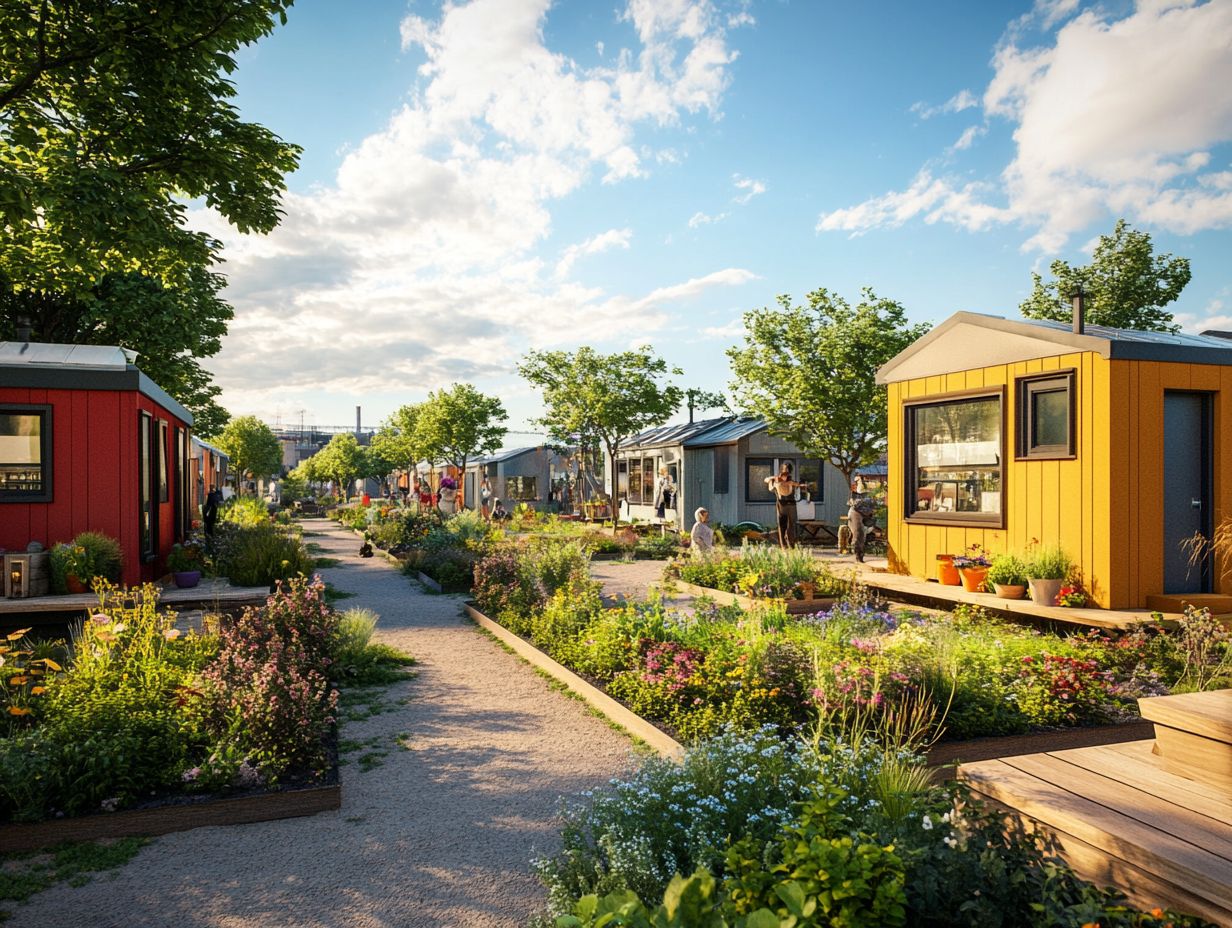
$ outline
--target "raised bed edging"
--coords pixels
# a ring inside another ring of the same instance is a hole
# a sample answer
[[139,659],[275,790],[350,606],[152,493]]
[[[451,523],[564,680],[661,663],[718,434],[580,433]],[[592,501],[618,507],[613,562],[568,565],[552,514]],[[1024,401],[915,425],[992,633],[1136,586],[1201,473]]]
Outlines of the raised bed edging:
[[541,669],[563,684],[610,720],[647,743],[662,756],[681,760],[685,749],[681,744],[607,694],[568,669],[522,638],[488,617],[469,602],[464,604],[464,610],[471,619],[534,666]]
[[[1149,739],[1154,737],[1153,724],[1145,719],[1131,722],[1011,736],[989,737],[939,743],[927,752],[927,763],[931,768],[989,759]],[[525,640],[485,615],[471,602],[463,604],[467,615],[533,665],[545,671],[615,722],[651,745],[662,755],[679,759],[684,755],[685,747],[662,731]]]
[[339,783],[233,798],[212,799],[109,813],[100,813],[43,822],[0,826],[0,853],[32,851],[69,841],[86,841],[133,836],[155,836],[207,826],[235,825],[311,815],[341,808],[341,787]]

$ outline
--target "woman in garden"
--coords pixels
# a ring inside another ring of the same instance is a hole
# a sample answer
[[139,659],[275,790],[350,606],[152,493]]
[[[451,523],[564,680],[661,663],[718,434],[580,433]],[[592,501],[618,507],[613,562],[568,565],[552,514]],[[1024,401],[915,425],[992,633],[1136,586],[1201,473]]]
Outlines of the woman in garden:
[[480,489],[481,515],[485,521],[490,519],[490,506],[492,495],[492,488],[488,477],[484,476]]
[[675,485],[667,466],[660,466],[656,483],[655,504],[656,518],[665,519],[666,509],[675,509]]
[[440,482],[440,487],[438,493],[438,507],[443,515],[453,515],[456,511],[456,502],[457,490],[456,485],[453,479],[449,477],[443,477]]
[[796,490],[807,485],[792,480],[792,466],[790,462],[784,462],[778,475],[765,478],[767,487],[775,496],[779,543],[782,548],[796,547],[797,525]]
[[690,540],[691,551],[694,557],[703,557],[713,549],[714,532],[709,523],[709,511],[703,507],[699,507],[695,512],[695,523],[691,531]]

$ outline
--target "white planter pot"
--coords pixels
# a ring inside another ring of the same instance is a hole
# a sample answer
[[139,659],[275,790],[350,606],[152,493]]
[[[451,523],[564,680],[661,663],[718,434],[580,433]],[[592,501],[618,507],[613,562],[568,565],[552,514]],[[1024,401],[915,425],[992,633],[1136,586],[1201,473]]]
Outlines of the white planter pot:
[[1060,579],[1028,579],[1032,601],[1040,605],[1049,606],[1055,606],[1057,598],[1064,581]]

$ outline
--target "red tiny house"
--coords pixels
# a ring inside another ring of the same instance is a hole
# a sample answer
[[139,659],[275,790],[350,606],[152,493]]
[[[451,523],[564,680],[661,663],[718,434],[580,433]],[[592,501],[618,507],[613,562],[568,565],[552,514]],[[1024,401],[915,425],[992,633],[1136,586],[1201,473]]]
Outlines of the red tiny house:
[[[130,363],[120,349],[103,347],[0,343],[0,548],[23,552],[32,540],[49,548],[89,529],[118,539],[124,554],[123,582],[128,585],[158,579],[165,571],[165,557],[174,543],[183,539],[191,523],[188,451],[192,416]],[[26,459],[6,462],[5,450],[14,448]]]

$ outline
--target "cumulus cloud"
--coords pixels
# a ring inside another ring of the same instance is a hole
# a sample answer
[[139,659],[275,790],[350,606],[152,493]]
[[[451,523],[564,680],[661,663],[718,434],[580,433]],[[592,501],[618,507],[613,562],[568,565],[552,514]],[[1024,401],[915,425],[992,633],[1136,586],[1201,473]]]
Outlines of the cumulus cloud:
[[[1069,19],[1041,45],[1026,45],[1021,23],[1015,23],[993,56],[994,75],[981,97],[985,118],[1005,119],[1012,128],[1016,154],[1002,172],[996,189],[985,190],[922,170],[909,189],[821,215],[817,228],[861,232],[919,215],[976,229],[991,221],[1019,223],[1032,230],[1023,248],[1052,252],[1060,249],[1072,235],[1111,214],[1183,234],[1232,225],[1232,188],[1225,163],[1215,164],[1211,151],[1232,141],[1232,3],[1167,0],[1143,3],[1120,20],[1092,10],[1071,17],[1075,4],[1059,0],[1038,3],[1030,16],[1044,26]],[[923,194],[949,205],[940,215],[929,205],[917,207]]]
[[625,183],[651,169],[660,156],[637,143],[639,130],[680,123],[694,114],[717,119],[735,52],[728,46],[727,20],[709,0],[631,0],[622,15],[638,35],[637,48],[606,51],[601,67],[585,68],[544,44],[550,0],[473,0],[444,4],[436,17],[407,16],[400,25],[403,48],[423,53],[424,61],[407,103],[391,115],[385,127],[349,148],[330,186],[284,198],[285,220],[269,237],[240,236],[207,209],[193,213],[194,226],[221,239],[226,245],[228,292],[238,314],[215,368],[229,407],[243,412],[291,389],[352,391],[390,388],[421,393],[446,381],[508,375],[513,359],[528,348],[576,337],[577,327],[552,324],[559,319],[595,321],[595,338],[604,337],[603,320],[620,321],[625,330],[653,331],[664,323],[663,304],[707,287],[738,284],[748,272],[730,269],[644,294],[608,294],[569,279],[577,260],[631,244],[632,229],[610,229],[564,249],[549,261],[539,251],[552,229],[552,207],[590,182]]
[[923,119],[929,119],[939,115],[956,113],[979,105],[979,99],[969,90],[963,89],[944,103],[933,107],[921,101],[914,102],[908,110]]
[[688,221],[689,228],[695,229],[705,225],[718,223],[728,218],[729,213],[724,212],[714,215],[712,215],[699,211],[693,214]]
[[740,193],[733,198],[733,202],[742,205],[746,204],[755,197],[765,192],[767,188],[764,181],[749,178],[736,174],[733,178],[733,184]]

